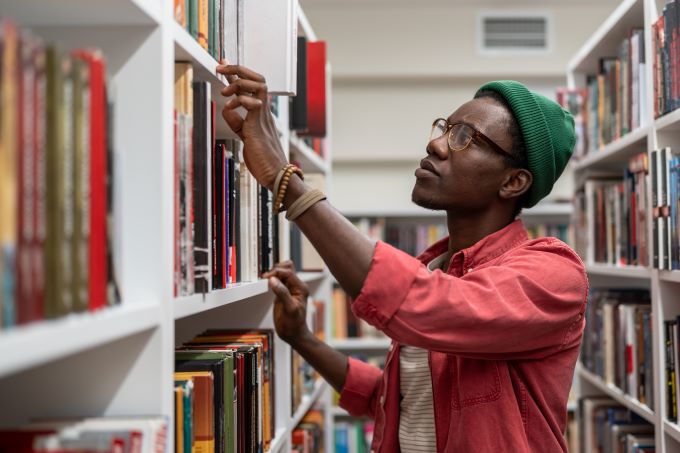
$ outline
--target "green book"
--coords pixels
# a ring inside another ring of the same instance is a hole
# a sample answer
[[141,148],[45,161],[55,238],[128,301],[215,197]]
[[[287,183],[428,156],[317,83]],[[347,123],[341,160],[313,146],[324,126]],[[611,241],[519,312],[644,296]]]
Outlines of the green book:
[[188,22],[188,30],[195,40],[198,41],[198,23],[199,19],[198,14],[198,6],[199,0],[189,0],[189,7],[187,10],[189,13]]
[[215,22],[217,18],[215,8],[216,0],[209,0],[208,5],[208,51],[210,55],[214,58],[216,58],[215,47],[216,49],[216,41],[214,38],[214,34],[217,29]]
[[63,109],[64,88],[62,68],[62,53],[57,47],[51,46],[46,49],[46,95],[47,109],[46,142],[47,146],[46,155],[46,212],[45,265],[45,305],[44,310],[45,318],[55,318],[62,314],[63,283],[62,279],[63,263],[62,243],[63,235],[63,207],[64,179],[63,181],[64,147]]
[[175,380],[174,383],[175,387],[181,387],[183,394],[183,414],[176,414],[175,417],[183,416],[183,446],[184,452],[192,452],[193,436],[193,381],[189,380]]
[[[188,349],[176,351],[175,356],[176,370],[184,369],[190,362],[204,363],[209,362],[217,362],[222,368],[222,387],[221,391],[223,400],[223,434],[224,440],[223,453],[237,453],[237,430],[236,426],[237,420],[237,401],[235,389],[235,371],[233,354],[231,351],[201,350],[194,350]],[[219,384],[216,379],[215,384]]]

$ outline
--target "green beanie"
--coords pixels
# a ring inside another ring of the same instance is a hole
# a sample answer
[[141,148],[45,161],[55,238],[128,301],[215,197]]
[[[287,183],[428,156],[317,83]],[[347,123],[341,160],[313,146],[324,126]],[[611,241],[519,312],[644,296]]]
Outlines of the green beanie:
[[498,93],[506,100],[518,122],[525,143],[528,161],[528,168],[533,177],[533,183],[523,207],[532,207],[545,196],[549,194],[555,182],[563,171],[572,153],[576,138],[573,119],[572,115],[555,102],[537,93],[531,92],[521,83],[511,80],[492,81],[484,85],[477,91],[475,98],[479,97],[481,91],[490,90]]

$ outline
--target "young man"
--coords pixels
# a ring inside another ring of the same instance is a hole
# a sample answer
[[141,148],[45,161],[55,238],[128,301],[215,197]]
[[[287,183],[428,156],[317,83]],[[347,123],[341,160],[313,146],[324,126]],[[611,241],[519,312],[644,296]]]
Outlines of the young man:
[[[553,237],[529,240],[520,220],[514,220],[521,208],[533,206],[549,192],[570,158],[575,138],[572,117],[551,100],[531,92],[518,82],[498,81],[484,85],[475,96],[447,118],[435,120],[411,197],[417,205],[446,212],[450,236],[434,244],[416,259],[381,242],[373,243],[362,235],[326,201],[315,202],[295,222],[319,252],[342,287],[353,299],[353,312],[388,335],[393,340],[383,371],[341,354],[315,338],[305,326],[306,286],[297,278],[290,263],[279,264],[265,276],[276,296],[274,315],[277,332],[341,393],[340,404],[353,415],[367,415],[376,419],[372,450],[378,452],[551,452],[568,451],[563,437],[566,421],[566,405],[583,330],[588,285],[582,262],[568,246]],[[225,65],[218,70],[231,80],[223,94],[237,96],[224,107],[223,117],[245,142],[244,155],[248,167],[260,183],[272,190],[277,175],[286,163],[267,104],[265,79],[245,68]],[[287,208],[309,190],[300,178],[293,174],[282,204]],[[240,106],[248,110],[244,121],[234,110]]]

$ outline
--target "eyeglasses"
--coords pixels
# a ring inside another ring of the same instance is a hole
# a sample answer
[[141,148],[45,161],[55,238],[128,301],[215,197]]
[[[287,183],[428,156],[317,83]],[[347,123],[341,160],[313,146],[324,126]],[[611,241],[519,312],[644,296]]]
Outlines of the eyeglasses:
[[495,151],[507,157],[513,157],[510,153],[506,151],[485,135],[466,123],[458,123],[450,124],[445,118],[438,118],[433,122],[430,134],[429,141],[438,139],[448,132],[448,146],[451,151],[461,151],[467,148],[473,140],[480,140],[486,143]]

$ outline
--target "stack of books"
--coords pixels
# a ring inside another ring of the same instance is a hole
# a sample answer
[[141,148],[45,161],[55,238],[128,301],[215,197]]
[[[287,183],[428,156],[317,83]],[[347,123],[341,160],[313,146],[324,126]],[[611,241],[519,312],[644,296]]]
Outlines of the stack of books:
[[57,44],[44,43],[30,33],[5,20],[0,22],[0,96],[3,114],[0,130],[0,328],[47,318],[56,318],[70,313],[96,310],[119,302],[112,265],[110,232],[107,226],[112,220],[111,210],[112,176],[111,116],[106,89],[106,64],[98,50],[63,51]]
[[588,92],[586,106],[588,152],[594,152],[645,124],[647,106],[644,44],[644,33],[642,29],[632,28],[625,39],[620,42],[618,55],[600,59],[598,74],[589,76],[587,84]]
[[324,449],[324,416],[322,411],[318,409],[312,409],[306,414],[297,426],[292,430],[292,446],[291,453],[323,453]]
[[652,226],[653,234],[652,261],[653,267],[664,270],[675,270],[680,269],[680,248],[679,237],[680,225],[678,218],[680,199],[680,157],[669,147],[651,151],[651,182],[653,215]]
[[355,420],[351,421],[346,421],[336,422],[335,427],[335,447],[334,451],[337,453],[368,453],[372,441],[374,429],[374,422],[365,420]]
[[155,453],[165,451],[171,443],[168,440],[168,421],[162,417],[109,417],[105,418],[85,418],[80,420],[68,419],[32,423],[16,429],[0,429],[0,451],[7,452],[58,452],[69,453],[83,452],[96,453],[123,452]]
[[622,173],[607,173],[586,180],[582,188],[577,191],[575,198],[575,211],[574,224],[576,229],[587,228],[588,234],[578,235],[575,245],[576,250],[587,263],[600,263],[620,266],[627,265],[649,266],[649,248],[647,234],[647,217],[648,203],[647,199],[649,163],[646,153],[640,153],[629,161],[628,168]]
[[680,106],[680,68],[677,63],[680,59],[680,50],[678,46],[678,30],[680,26],[679,16],[680,12],[680,2],[676,0],[665,1],[662,14],[652,26],[651,34],[652,42],[653,87],[654,95],[653,101],[654,117],[657,118],[674,110]]
[[586,311],[586,327],[584,331],[580,361],[586,369],[601,377],[608,384],[612,384],[628,395],[654,410],[654,370],[652,353],[651,316],[650,296],[648,290],[592,290]]
[[174,0],[174,20],[179,24],[216,60],[227,59],[230,63],[235,64],[242,61],[243,48],[244,14],[243,0]]
[[268,451],[275,432],[274,335],[272,330],[243,331],[223,330],[208,330],[176,350],[175,369],[176,445],[186,451],[218,451],[227,453]]
[[225,288],[232,283],[257,280],[262,273],[270,269],[279,259],[279,245],[278,220],[273,213],[273,195],[258,183],[245,166],[242,156],[242,143],[237,140],[218,140],[215,134],[217,117],[215,102],[210,99],[210,89],[207,82],[193,80],[193,67],[188,63],[175,63],[175,209],[174,226],[175,238],[174,257],[175,296],[183,296]]
[[586,453],[609,452],[643,452],[655,451],[654,426],[622,406],[613,400],[606,397],[588,397],[579,400],[580,422],[579,428],[583,441],[581,452]]

